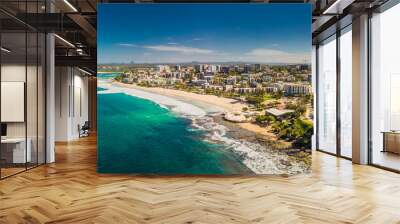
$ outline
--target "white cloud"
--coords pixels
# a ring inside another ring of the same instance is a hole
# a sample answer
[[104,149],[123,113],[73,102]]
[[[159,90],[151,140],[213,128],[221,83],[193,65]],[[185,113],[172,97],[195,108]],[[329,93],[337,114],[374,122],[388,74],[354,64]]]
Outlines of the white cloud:
[[[143,58],[135,58],[135,61],[139,62],[143,60],[143,62],[188,62],[192,61],[217,62],[228,62],[235,61],[265,63],[310,63],[311,53],[304,52],[298,53],[294,53],[276,49],[277,48],[258,48],[250,50],[249,51],[240,53],[236,52],[235,53],[219,51],[203,48],[198,48],[180,45],[174,42],[168,42],[167,44],[153,45],[141,45],[126,43],[119,43],[118,46],[143,48],[152,51],[148,52],[144,52],[142,55]],[[160,52],[166,52],[169,54],[158,55],[157,51]]]
[[127,47],[139,47],[139,46],[135,44],[124,43],[120,43],[117,45]]
[[129,47],[139,47],[153,50],[158,51],[163,51],[176,52],[188,54],[209,54],[214,52],[213,50],[207,49],[197,48],[179,45],[178,46],[176,42],[171,42],[164,45],[139,45],[127,43],[121,43],[117,44],[118,46]]
[[176,52],[190,54],[208,54],[213,53],[213,50],[207,49],[196,48],[192,47],[182,46],[178,46],[160,45],[151,45],[149,46],[143,46],[144,48],[151,49],[157,51],[163,51]]
[[310,60],[310,55],[309,55],[305,53],[292,53],[274,49],[258,48],[259,49],[254,49],[244,55],[246,55],[246,60],[248,61],[259,62],[280,63],[300,63],[309,62]]

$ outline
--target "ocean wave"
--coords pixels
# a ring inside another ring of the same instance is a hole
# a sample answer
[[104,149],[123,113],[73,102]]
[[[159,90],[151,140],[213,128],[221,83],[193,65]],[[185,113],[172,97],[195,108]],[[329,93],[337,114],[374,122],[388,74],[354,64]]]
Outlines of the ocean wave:
[[239,156],[244,164],[256,174],[286,174],[290,175],[304,172],[304,168],[301,164],[290,162],[289,156],[286,154],[275,150],[269,149],[267,147],[260,144],[232,138],[227,135],[228,129],[224,126],[216,123],[212,117],[202,117],[204,118],[192,117],[192,126],[201,130],[205,131],[206,140],[217,143],[221,143]]
[[104,89],[106,90],[98,91],[97,90],[97,94],[110,94],[121,93],[123,92],[113,89]]
[[165,96],[140,90],[131,88],[126,88],[108,84],[109,83],[101,83],[100,87],[108,88],[104,91],[98,94],[117,93],[122,93],[136,97],[149,100],[154,102],[166,109],[168,109],[175,113],[186,116],[204,116],[208,113],[199,107],[170,97]]

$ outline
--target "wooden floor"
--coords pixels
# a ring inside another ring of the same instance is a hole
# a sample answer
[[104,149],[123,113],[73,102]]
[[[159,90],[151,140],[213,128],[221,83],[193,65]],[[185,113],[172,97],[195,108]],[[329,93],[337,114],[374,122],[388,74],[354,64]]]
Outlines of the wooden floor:
[[400,175],[372,167],[353,165],[348,161],[317,152],[313,153],[313,173],[289,178],[273,176],[253,177],[147,177],[100,175],[96,173],[96,138],[87,138],[80,141],[57,145],[57,163],[40,167],[0,181],[0,223],[158,223],[335,223],[366,223],[377,224],[400,223]]
[[393,169],[398,170],[400,170],[400,155],[398,154],[393,153],[389,152],[383,152],[376,150],[373,155],[373,160],[374,164],[375,164]]

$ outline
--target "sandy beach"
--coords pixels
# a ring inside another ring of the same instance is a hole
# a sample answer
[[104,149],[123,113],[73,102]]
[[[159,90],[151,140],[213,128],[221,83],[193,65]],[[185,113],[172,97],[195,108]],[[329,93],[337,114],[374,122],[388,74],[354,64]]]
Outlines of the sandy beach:
[[247,107],[248,105],[233,99],[225,98],[212,95],[204,95],[183,91],[179,90],[162,88],[156,87],[141,87],[134,84],[127,84],[116,82],[114,84],[124,87],[137,89],[162,95],[173,97],[185,98],[191,101],[200,101],[209,104],[217,106],[229,112],[241,112],[243,107]]
[[[185,99],[185,101],[191,102],[195,101],[204,103],[210,105],[212,105],[224,111],[220,112],[229,112],[233,113],[242,111],[242,108],[250,106],[245,103],[232,99],[210,95],[205,95],[172,89],[168,89],[156,87],[149,88],[147,87],[142,87],[132,84],[127,84],[116,82],[114,84],[122,87],[129,88],[137,89],[153,93],[167,96],[175,98]],[[244,123],[237,123],[240,127],[249,131],[265,136],[272,140],[277,140],[275,134],[269,133],[267,129],[255,124],[248,122]]]

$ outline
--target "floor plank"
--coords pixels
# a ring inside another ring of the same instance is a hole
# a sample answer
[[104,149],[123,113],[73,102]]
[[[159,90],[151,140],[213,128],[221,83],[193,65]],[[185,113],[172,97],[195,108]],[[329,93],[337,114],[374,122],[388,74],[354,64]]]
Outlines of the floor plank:
[[289,177],[269,176],[251,177],[212,177],[208,176],[168,177],[152,177],[121,175],[102,175],[96,173],[96,138],[91,137],[68,143],[58,143],[56,147],[56,163],[40,167],[0,181],[0,223],[375,223],[400,223],[400,175],[368,166],[354,165],[349,161],[318,152],[313,153],[313,173]]

